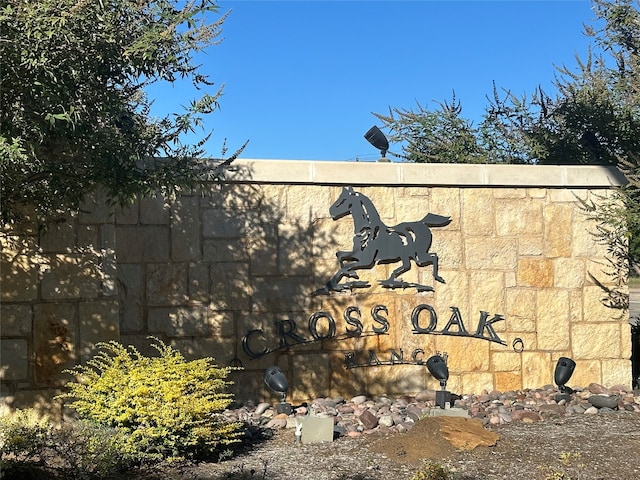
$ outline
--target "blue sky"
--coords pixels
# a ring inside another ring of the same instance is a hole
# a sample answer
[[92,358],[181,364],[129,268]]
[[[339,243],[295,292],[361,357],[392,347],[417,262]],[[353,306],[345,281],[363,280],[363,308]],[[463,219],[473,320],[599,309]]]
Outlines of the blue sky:
[[[453,91],[461,102],[463,116],[476,122],[481,119],[493,82],[519,96],[532,93],[539,84],[550,92],[555,71],[554,65],[575,66],[575,53],[584,58],[591,40],[583,35],[583,23],[593,24],[594,17],[589,0],[505,1],[337,1],[220,0],[221,13],[232,10],[223,27],[223,42],[198,56],[203,70],[215,84],[210,93],[225,84],[219,110],[207,117],[205,127],[214,131],[206,147],[211,156],[218,157],[225,137],[230,153],[249,139],[241,158],[360,161],[373,161],[380,155],[362,136],[371,126],[380,123],[371,113],[388,113],[389,107],[414,108],[417,102],[433,110],[436,101],[450,100]],[[175,111],[196,95],[185,84],[155,86],[148,92],[155,101],[154,110],[158,115]],[[390,151],[400,152],[400,146],[391,144]]]

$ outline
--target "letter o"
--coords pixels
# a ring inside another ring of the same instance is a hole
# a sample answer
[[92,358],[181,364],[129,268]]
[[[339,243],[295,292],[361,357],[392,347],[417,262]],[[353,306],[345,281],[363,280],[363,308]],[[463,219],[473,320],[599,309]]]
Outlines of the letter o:
[[[434,331],[437,325],[437,315],[433,307],[427,304],[420,304],[415,307],[411,315],[411,320],[413,328],[414,333],[421,334],[426,334],[430,333]],[[429,324],[427,328],[419,326],[420,313],[426,309],[429,313]]]
[[[310,333],[315,340],[319,340],[331,338],[335,336],[336,332],[336,326],[335,321],[329,313],[325,312],[315,312],[309,319],[308,325]],[[317,328],[318,321],[322,318],[326,318],[328,322],[328,331],[323,335],[319,335]]]

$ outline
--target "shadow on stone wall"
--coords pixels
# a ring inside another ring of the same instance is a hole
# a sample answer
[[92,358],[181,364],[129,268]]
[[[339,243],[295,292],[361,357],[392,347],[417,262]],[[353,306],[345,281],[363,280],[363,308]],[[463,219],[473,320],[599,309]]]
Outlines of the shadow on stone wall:
[[100,227],[83,222],[79,215],[74,215],[42,227],[33,222],[27,222],[3,231],[1,236],[2,250],[0,273],[2,280],[0,325],[1,339],[0,393],[4,408],[20,408],[33,407],[44,413],[60,414],[60,408],[53,399],[70,379],[63,371],[93,355],[95,342],[118,338],[117,306],[114,285],[115,268],[113,254],[104,236],[109,234],[102,221]]

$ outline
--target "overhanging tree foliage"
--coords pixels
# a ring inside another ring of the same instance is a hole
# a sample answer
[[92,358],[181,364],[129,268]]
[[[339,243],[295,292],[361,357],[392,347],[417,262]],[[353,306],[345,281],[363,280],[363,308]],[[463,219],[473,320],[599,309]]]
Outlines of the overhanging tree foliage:
[[[416,110],[392,108],[387,115],[373,113],[388,131],[392,141],[403,143],[401,159],[416,162],[559,164],[585,164],[618,165],[630,183],[619,191],[619,199],[627,208],[621,210],[612,204],[606,208],[609,213],[616,211],[624,218],[611,219],[611,225],[629,245],[629,256],[620,259],[625,276],[629,265],[634,265],[637,272],[640,259],[640,179],[640,14],[637,0],[592,0],[594,11],[601,24],[600,28],[585,27],[586,33],[593,38],[599,54],[589,53],[586,59],[577,58],[578,68],[575,72],[565,67],[559,67],[554,81],[557,91],[551,95],[538,88],[532,95],[519,98],[507,90],[494,88],[483,118],[477,127],[462,117],[462,106],[455,100],[439,104],[439,108],[430,110],[419,105]],[[600,220],[609,221],[603,211]]]
[[[19,220],[24,207],[32,207],[40,217],[46,218],[57,212],[77,208],[86,194],[98,189],[104,190],[110,202],[125,203],[137,195],[155,191],[173,192],[183,187],[194,187],[200,180],[216,178],[221,171],[202,158],[206,133],[196,145],[182,143],[183,135],[201,126],[202,116],[215,111],[221,91],[202,74],[194,59],[196,53],[217,42],[226,15],[219,15],[215,0],[6,0],[0,8],[0,134],[1,216],[3,225]],[[188,79],[203,94],[182,111],[162,118],[153,118],[150,113],[151,101],[145,94],[145,87],[157,82],[173,82],[178,79]],[[215,22],[207,20],[217,14]]]

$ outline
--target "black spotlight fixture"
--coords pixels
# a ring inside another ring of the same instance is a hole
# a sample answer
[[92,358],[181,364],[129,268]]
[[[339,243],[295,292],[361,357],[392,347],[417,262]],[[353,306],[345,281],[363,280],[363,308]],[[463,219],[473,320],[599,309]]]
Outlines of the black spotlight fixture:
[[266,369],[263,379],[266,385],[273,391],[281,395],[281,401],[276,406],[277,413],[284,413],[288,415],[292,413],[292,405],[286,402],[286,393],[288,389],[288,382],[286,377],[279,367],[275,366],[271,366]]
[[576,363],[572,359],[565,357],[560,357],[557,362],[554,374],[554,381],[558,387],[559,391],[555,398],[557,402],[561,400],[569,401],[573,392],[572,388],[565,386],[571,377],[575,369]]
[[373,126],[365,133],[364,137],[371,145],[380,150],[381,154],[381,158],[377,161],[384,162],[390,162],[386,157],[386,153],[389,147],[389,144],[387,139],[383,133],[377,126]]
[[436,392],[436,405],[443,409],[451,406],[451,392],[445,390],[449,376],[449,372],[445,358],[438,354],[436,354],[428,359],[426,363],[428,369],[432,376],[438,380],[442,389]]

